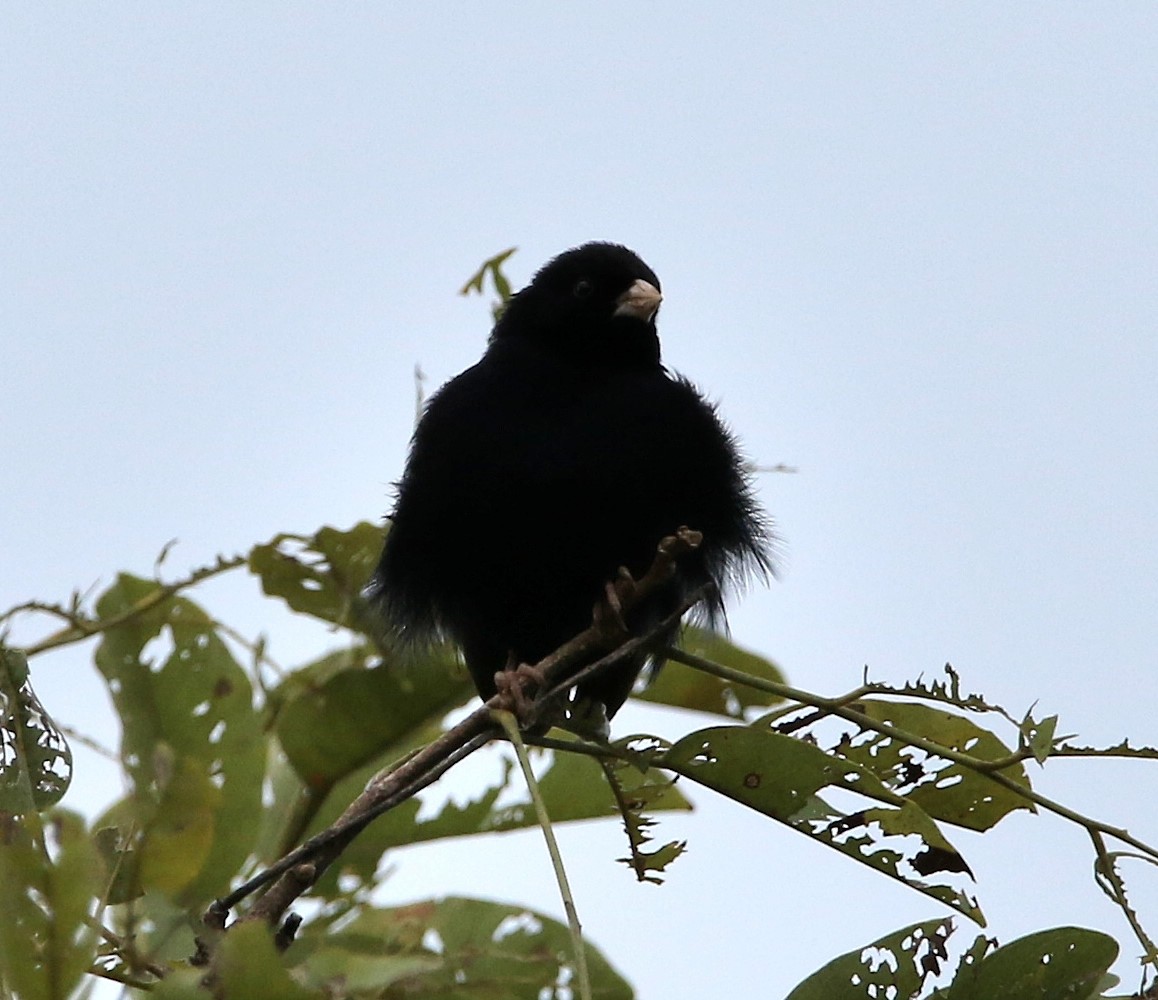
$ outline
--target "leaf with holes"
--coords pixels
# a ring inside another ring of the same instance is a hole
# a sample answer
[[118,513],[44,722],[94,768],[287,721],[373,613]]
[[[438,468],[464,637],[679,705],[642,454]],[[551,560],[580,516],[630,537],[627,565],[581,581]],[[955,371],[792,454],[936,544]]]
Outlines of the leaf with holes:
[[1114,939],[1100,932],[1076,927],[1061,927],[1025,936],[1001,947],[975,963],[961,966],[947,995],[948,1000],[1020,1000],[1027,997],[1047,997],[1051,1000],[1087,1000],[1117,957],[1119,948]]
[[[265,742],[260,717],[254,709],[250,682],[218,634],[210,617],[197,605],[183,598],[170,596],[145,613],[104,631],[95,658],[123,721],[122,758],[133,785],[131,799],[110,811],[119,826],[156,830],[163,841],[183,813],[196,818],[197,837],[210,833],[209,848],[197,839],[198,869],[190,879],[187,869],[167,883],[170,889],[181,883],[183,898],[203,899],[221,892],[252,849],[255,833],[254,817],[261,813],[261,785],[265,768]],[[96,604],[102,619],[123,613],[156,592],[158,583],[122,574]],[[149,855],[148,844],[139,845],[142,859]],[[163,856],[171,856],[168,847],[158,847]]]
[[1056,714],[1039,721],[1033,720],[1028,715],[1022,724],[1021,730],[1025,745],[1029,748],[1038,764],[1044,764],[1052,752],[1056,738],[1056,731],[1059,718]]
[[72,777],[72,755],[67,742],[39,701],[32,687],[28,662],[23,652],[0,645],[0,812],[19,814],[45,810],[56,804],[65,794]]
[[917,997],[927,979],[939,975],[946,956],[946,942],[953,929],[952,918],[944,918],[910,925],[833,960],[797,986],[785,1000],[863,1000],[867,997],[876,996],[907,1000]]
[[248,556],[249,570],[259,577],[265,594],[283,599],[291,609],[336,624],[360,630],[366,625],[363,593],[381,553],[384,537],[382,529],[367,522],[360,522],[346,531],[326,526],[307,539],[281,533],[268,543],[254,546]]
[[[69,996],[90,964],[96,945],[96,935],[87,924],[88,911],[101,885],[101,865],[79,816],[60,810],[42,827],[36,815],[23,819],[10,815],[0,815],[0,890],[4,911],[0,924],[0,980],[6,988],[5,994],[28,1000],[55,1000]],[[46,837],[54,841],[51,852]]]
[[143,888],[159,890],[174,899],[194,882],[204,868],[214,844],[216,817],[220,810],[221,795],[198,758],[186,755],[166,762],[158,768],[157,787],[159,799],[144,821],[140,848],[137,852],[137,875]]
[[[813,744],[756,728],[724,725],[699,731],[682,738],[662,757],[662,765],[779,821],[951,907],[984,926],[984,918],[975,900],[955,884],[971,874],[963,858],[941,833],[932,819],[910,800],[901,804],[876,776],[856,763],[826,754]],[[823,790],[865,796],[880,803],[852,813],[841,812],[817,793]]]
[[[982,774],[943,758],[931,758],[923,751],[874,730],[863,729],[850,737],[847,733],[827,742],[816,732],[818,745],[872,772],[891,790],[906,797],[935,819],[978,831],[988,830],[1008,814],[1019,809],[1036,811],[1031,801]],[[875,722],[888,724],[932,740],[948,748],[987,761],[1008,757],[1011,752],[993,732],[982,728],[967,717],[926,705],[873,699],[851,706]],[[1019,762],[1003,770],[1005,776],[1028,790],[1029,778]]]

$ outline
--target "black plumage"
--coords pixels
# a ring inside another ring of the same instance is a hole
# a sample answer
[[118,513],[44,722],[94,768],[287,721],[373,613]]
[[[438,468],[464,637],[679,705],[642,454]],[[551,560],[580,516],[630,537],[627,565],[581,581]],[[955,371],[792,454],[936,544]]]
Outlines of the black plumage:
[[[633,251],[610,243],[590,243],[555,257],[508,304],[493,329],[484,357],[432,396],[415,432],[372,593],[398,637],[420,640],[441,634],[458,642],[481,697],[495,694],[495,674],[514,660],[533,664],[590,624],[593,606],[621,565],[637,577],[650,566],[659,540],[685,525],[703,533],[702,547],[681,558],[675,580],[632,613],[630,625],[643,628],[671,613],[690,590],[712,580],[722,588],[770,568],[771,537],[734,441],[708,402],[682,377],[668,373],[661,364],[655,315],[660,299],[658,277]],[[604,705],[608,719],[622,706],[645,662],[641,659],[586,682],[578,694]],[[720,619],[724,606],[718,589],[706,608],[709,621]]]

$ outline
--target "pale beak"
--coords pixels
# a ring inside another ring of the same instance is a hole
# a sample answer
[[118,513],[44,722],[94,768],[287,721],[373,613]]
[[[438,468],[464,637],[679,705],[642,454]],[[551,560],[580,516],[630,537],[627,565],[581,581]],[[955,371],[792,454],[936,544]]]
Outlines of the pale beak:
[[626,292],[617,299],[614,315],[619,316],[629,316],[647,322],[654,316],[662,300],[662,296],[658,289],[650,283],[642,279],[637,279]]

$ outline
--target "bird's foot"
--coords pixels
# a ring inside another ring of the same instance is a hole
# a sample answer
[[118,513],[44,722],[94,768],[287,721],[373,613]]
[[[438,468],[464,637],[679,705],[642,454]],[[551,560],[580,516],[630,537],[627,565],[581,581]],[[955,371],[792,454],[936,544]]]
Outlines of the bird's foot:
[[702,545],[703,534],[682,525],[674,534],[662,538],[658,544],[653,562],[644,575],[636,580],[625,566],[619,567],[615,580],[605,583],[602,595],[593,607],[593,623],[610,645],[614,645],[630,634],[625,618],[624,608],[634,604],[641,589],[651,589],[667,581],[675,574],[679,558]]
[[537,694],[545,685],[545,676],[542,670],[534,665],[519,662],[510,664],[495,674],[495,685],[500,701],[500,707],[513,713],[521,726],[530,719]]

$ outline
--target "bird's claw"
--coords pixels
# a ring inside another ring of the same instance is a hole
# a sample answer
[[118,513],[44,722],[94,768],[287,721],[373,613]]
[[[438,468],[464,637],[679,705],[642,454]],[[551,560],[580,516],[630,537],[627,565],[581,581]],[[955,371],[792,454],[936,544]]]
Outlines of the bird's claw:
[[657,547],[656,556],[646,574],[638,583],[642,584],[646,581],[649,585],[672,576],[675,572],[678,558],[696,549],[703,543],[703,533],[682,525],[674,534],[662,538]]
[[519,720],[520,726],[531,717],[537,694],[545,685],[545,675],[538,666],[520,662],[509,665],[496,673],[494,679],[499,701],[499,707],[511,712]]
[[616,580],[605,583],[602,595],[593,608],[593,623],[610,642],[617,641],[628,633],[623,604],[633,596],[636,583],[625,567],[619,567]]

